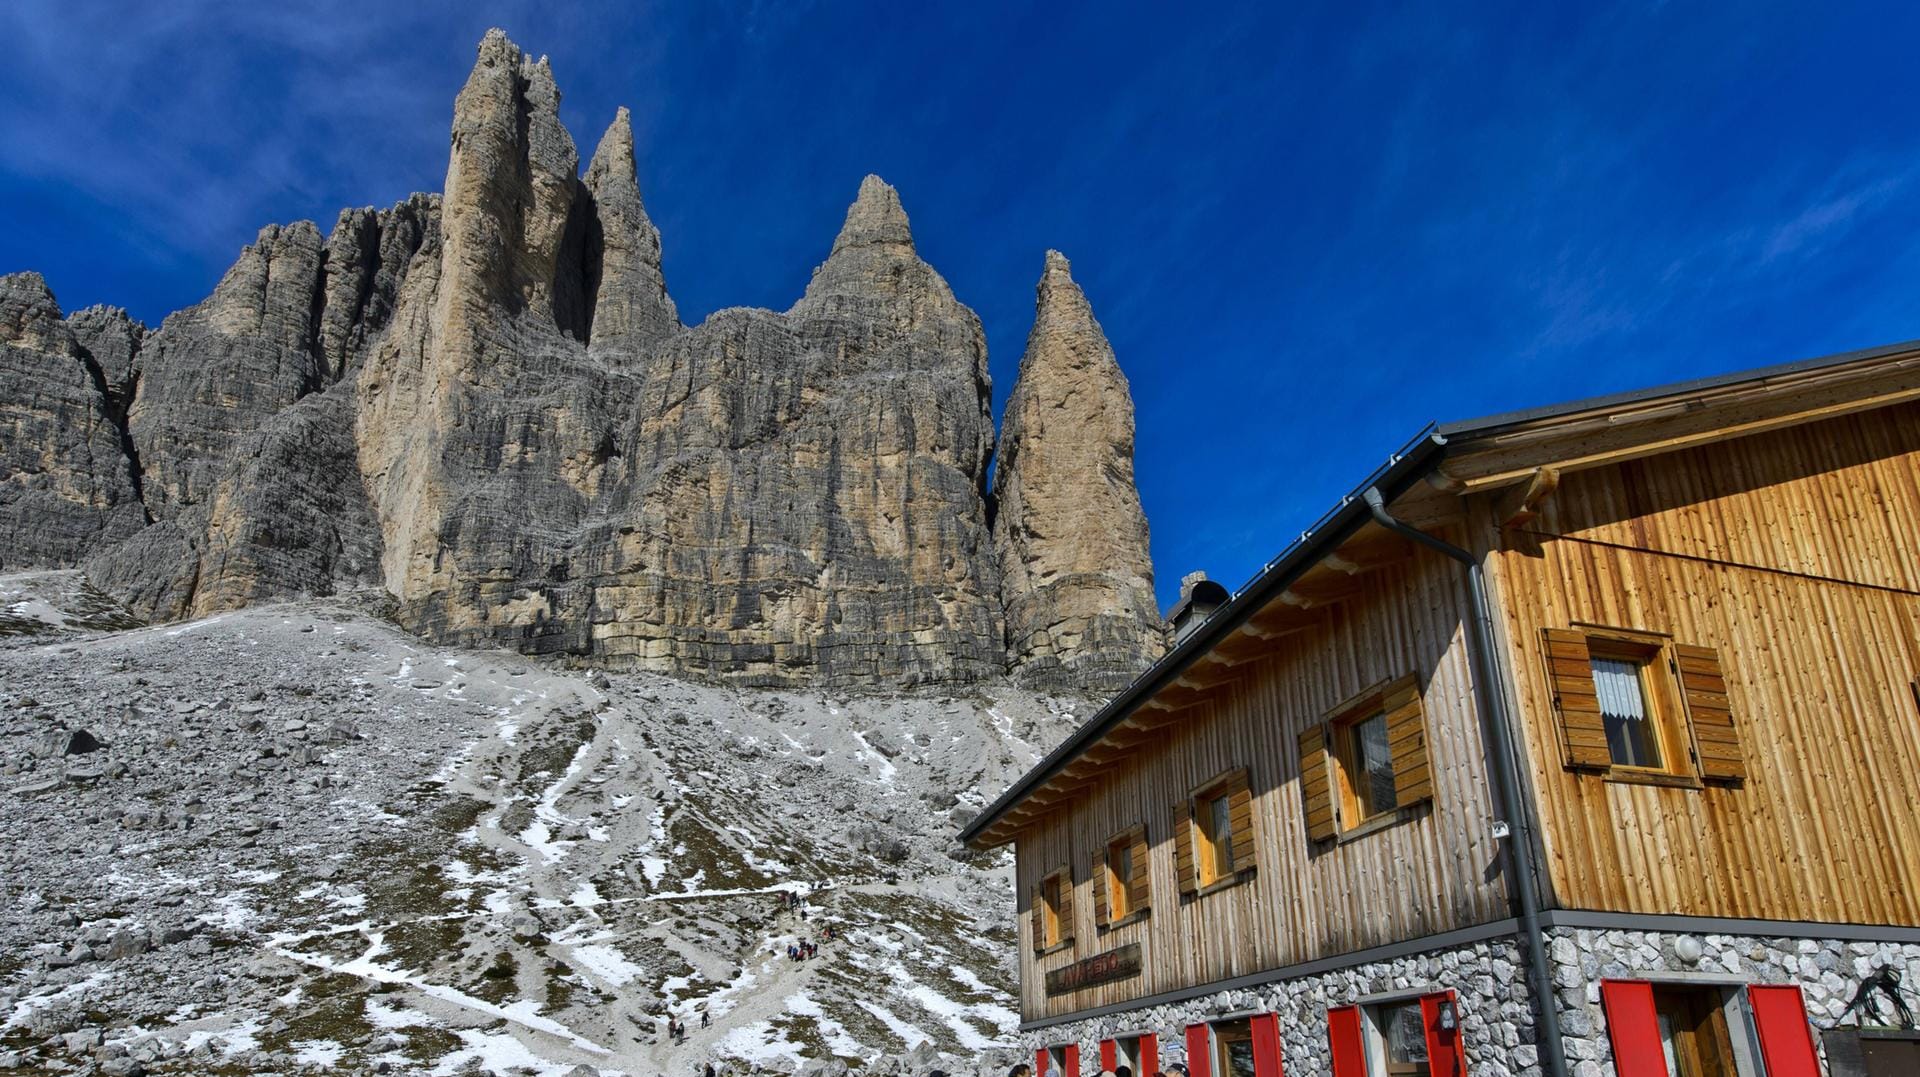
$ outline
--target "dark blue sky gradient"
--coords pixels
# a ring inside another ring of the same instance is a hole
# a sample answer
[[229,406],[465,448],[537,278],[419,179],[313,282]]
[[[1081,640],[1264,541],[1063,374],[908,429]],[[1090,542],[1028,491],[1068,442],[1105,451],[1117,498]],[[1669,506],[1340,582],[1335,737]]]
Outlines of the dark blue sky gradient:
[[1586,11],[1598,5],[1246,6],[1139,4],[608,4],[555,15],[542,4],[99,4],[30,2],[0,7],[0,271],[39,269],[66,307],[119,303],[151,323],[201,298],[262,224],[312,217],[327,227],[341,206],[390,203],[443,183],[451,106],[484,29],[500,24],[526,49],[551,56],[583,161],[619,104],[633,108],[643,195],[664,236],[668,284],[689,322],[732,304],[787,308],[823,256],[862,175],[874,171],[901,189],[922,252],[981,315],[990,335],[998,410],[1017,370],[1045,248],[1068,253],[1132,382],[1138,410],[1138,468],[1163,599],[1197,566],[1235,586],[1421,425],[1920,336],[1915,236],[1920,236],[1920,119],[1910,79],[1920,8],[1669,5]]

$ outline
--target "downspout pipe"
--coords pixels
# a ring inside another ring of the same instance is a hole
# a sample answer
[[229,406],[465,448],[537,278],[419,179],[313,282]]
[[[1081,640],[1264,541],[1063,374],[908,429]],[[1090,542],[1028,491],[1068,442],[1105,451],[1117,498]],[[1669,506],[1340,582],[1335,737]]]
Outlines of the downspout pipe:
[[1504,846],[1510,867],[1511,886],[1517,899],[1520,933],[1527,957],[1528,976],[1537,1014],[1541,1060],[1549,1077],[1569,1077],[1552,977],[1541,930],[1539,902],[1535,889],[1531,824],[1514,774],[1513,730],[1504,692],[1497,689],[1491,609],[1481,563],[1470,552],[1418,529],[1392,516],[1377,485],[1362,494],[1375,523],[1465,565],[1472,609],[1466,623],[1474,681],[1474,692],[1486,732],[1494,740],[1488,755],[1496,797],[1495,813],[1509,823],[1511,834]]

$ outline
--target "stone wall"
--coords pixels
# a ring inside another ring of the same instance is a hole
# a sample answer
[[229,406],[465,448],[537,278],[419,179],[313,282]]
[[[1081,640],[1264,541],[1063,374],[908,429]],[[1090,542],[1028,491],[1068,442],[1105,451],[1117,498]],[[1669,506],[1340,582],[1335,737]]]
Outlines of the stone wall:
[[1512,938],[1502,938],[1377,962],[1032,1030],[1020,1035],[1028,1060],[1038,1048],[1077,1041],[1085,1074],[1098,1072],[1100,1040],[1147,1031],[1159,1035],[1161,1067],[1184,1059],[1185,1026],[1250,1011],[1277,1013],[1282,1041],[1282,1068],[1289,1077],[1332,1073],[1326,1020],[1328,1008],[1447,990],[1456,992],[1468,1072],[1478,1077],[1538,1077],[1541,1072],[1533,1039],[1533,1019],[1521,956]]
[[[1894,966],[1909,989],[1920,980],[1920,944],[1818,938],[1560,928],[1551,932],[1550,959],[1554,967],[1563,1037],[1573,1077],[1600,1077],[1614,1073],[1600,997],[1602,979],[1678,979],[1727,984],[1796,984],[1801,988],[1810,1020],[1820,1030],[1858,1026],[1857,1018],[1846,1011],[1862,982],[1883,967]],[[1825,1052],[1817,1035],[1816,1048]]]
[[[1283,1068],[1288,1077],[1331,1074],[1326,1012],[1332,1007],[1449,989],[1456,991],[1469,1072],[1477,1077],[1536,1077],[1543,1072],[1534,1041],[1532,1008],[1519,948],[1510,937],[1445,949],[1036,1029],[1020,1034],[1025,1059],[1038,1048],[1078,1042],[1083,1074],[1097,1073],[1100,1040],[1150,1031],[1159,1035],[1162,1065],[1184,1060],[1185,1026],[1243,1012],[1273,1012],[1280,1017]],[[1549,958],[1557,990],[1563,1041],[1573,1077],[1612,1077],[1614,1070],[1599,989],[1603,979],[1675,980],[1705,985],[1796,984],[1801,988],[1812,1024],[1820,1030],[1858,1026],[1848,1007],[1863,981],[1884,967],[1895,967],[1913,1000],[1912,985],[1920,984],[1920,943],[1672,932],[1557,928],[1548,932]]]

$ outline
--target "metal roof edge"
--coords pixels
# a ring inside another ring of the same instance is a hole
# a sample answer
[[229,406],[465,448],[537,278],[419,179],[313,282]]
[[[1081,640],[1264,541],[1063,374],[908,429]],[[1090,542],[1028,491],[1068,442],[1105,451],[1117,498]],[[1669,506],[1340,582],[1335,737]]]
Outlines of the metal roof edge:
[[1646,402],[1693,392],[1699,392],[1879,359],[1904,353],[1920,352],[1920,339],[1849,351],[1623,392],[1603,395],[1441,424],[1435,428],[1442,437],[1458,440],[1479,436],[1510,427],[1604,408]]

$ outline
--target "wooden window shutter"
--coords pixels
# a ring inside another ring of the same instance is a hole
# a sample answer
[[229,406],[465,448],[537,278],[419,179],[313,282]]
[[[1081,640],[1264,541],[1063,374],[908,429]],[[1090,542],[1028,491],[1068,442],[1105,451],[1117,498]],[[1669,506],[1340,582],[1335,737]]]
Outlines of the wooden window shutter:
[[1060,929],[1059,944],[1071,943],[1074,938],[1074,884],[1070,866],[1061,871],[1060,899],[1058,914]]
[[1768,1077],[1819,1077],[1820,1071],[1800,988],[1794,985],[1755,985],[1746,989]]
[[1103,929],[1109,924],[1110,901],[1109,896],[1109,874],[1107,868],[1107,851],[1101,850],[1093,854],[1091,861],[1090,882],[1094,900],[1096,930]]
[[1742,781],[1747,775],[1739,734],[1729,704],[1722,666],[1714,648],[1674,643],[1675,670],[1692,727],[1697,761],[1702,779],[1717,781]]
[[1192,829],[1192,800],[1182,800],[1173,807],[1173,817],[1178,887],[1180,893],[1190,895],[1196,893],[1199,887],[1194,856]]
[[1548,628],[1544,630],[1546,663],[1555,706],[1559,714],[1567,765],[1572,768],[1605,769],[1611,766],[1612,758],[1594,684],[1590,655],[1585,634],[1577,630]]
[[1249,783],[1249,772],[1243,768],[1231,778],[1227,790],[1231,836],[1231,855],[1235,874],[1256,867],[1252,798]]
[[1326,726],[1317,723],[1302,731],[1298,736],[1302,796],[1308,835],[1311,841],[1322,841],[1335,837],[1338,827],[1328,769]]
[[1281,1043],[1276,1014],[1264,1013],[1251,1016],[1250,1023],[1254,1061],[1254,1077],[1284,1077],[1281,1060]]
[[1389,687],[1382,701],[1393,765],[1397,807],[1405,807],[1432,799],[1433,791],[1425,731],[1422,701],[1417,678],[1410,677]]
[[1129,908],[1136,912],[1144,911],[1150,908],[1151,901],[1150,880],[1148,859],[1149,847],[1145,828],[1143,826],[1130,845],[1131,871],[1129,882]]
[[1430,1074],[1434,1077],[1462,1077],[1466,1074],[1465,1055],[1459,1029],[1442,1029],[1440,1016],[1443,1005],[1451,1000],[1457,1002],[1454,991],[1442,991],[1421,996],[1420,1005],[1428,1054]]
[[1328,1012],[1328,1031],[1333,1077],[1368,1077],[1368,1065],[1366,1047],[1363,1037],[1361,1015],[1357,1006],[1331,1007]]
[[1602,980],[1601,993],[1617,1077],[1668,1077],[1665,1056],[1651,984],[1645,981]]
[[1190,1077],[1211,1077],[1211,1027],[1203,1022],[1186,1026],[1187,1065]]
[[1031,947],[1036,954],[1046,949],[1047,945],[1045,929],[1044,880],[1032,888],[1030,912],[1031,936]]

